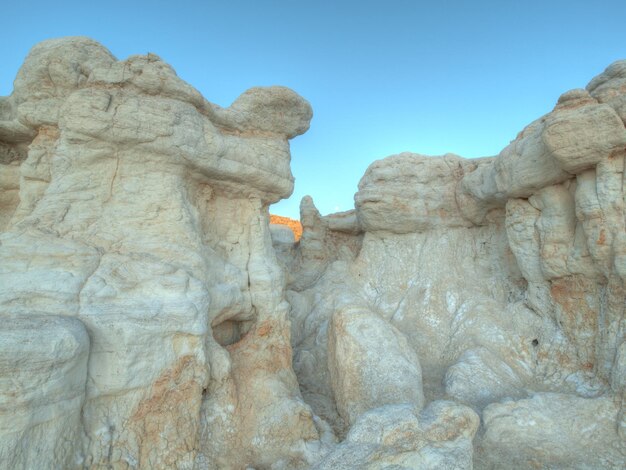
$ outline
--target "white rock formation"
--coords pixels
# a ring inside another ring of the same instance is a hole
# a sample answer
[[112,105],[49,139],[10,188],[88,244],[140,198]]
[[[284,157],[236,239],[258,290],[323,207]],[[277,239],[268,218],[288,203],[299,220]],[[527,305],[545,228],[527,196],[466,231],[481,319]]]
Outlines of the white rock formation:
[[[283,276],[272,251],[267,206],[293,191],[288,139],[306,130],[312,114],[309,104],[287,88],[252,88],[224,110],[208,102],[156,56],[150,54],[117,61],[104,47],[84,37],[46,41],[34,47],[18,74],[12,96],[2,99],[0,126],[2,145],[2,235],[0,239],[0,350],[17,361],[49,362],[54,378],[71,366],[77,371],[66,377],[67,383],[51,383],[46,400],[72,392],[73,405],[66,414],[38,411],[48,405],[42,397],[23,401],[0,421],[2,456],[11,456],[12,468],[31,468],[35,458],[52,468],[234,468],[285,462],[293,468],[312,463],[322,448],[314,416],[301,397],[292,367]],[[62,332],[46,331],[47,324],[66,318],[87,328],[79,347],[64,343],[57,347],[24,348],[22,360],[14,343],[13,323],[32,321],[32,335],[45,334],[46,342],[63,341]],[[24,387],[45,381],[34,368]],[[11,376],[0,393],[15,393]],[[28,441],[29,452],[10,450]],[[13,413],[20,413],[20,427],[12,426]],[[13,371],[9,362],[2,370]]]
[[85,400],[85,385],[87,378],[87,366],[90,344],[89,337],[82,323],[74,318],[34,314],[26,315],[3,315],[0,355],[0,464],[4,468],[30,468],[44,469],[75,468],[81,460],[82,442],[81,410]]
[[487,461],[485,467],[500,468],[506,461],[511,468],[540,468],[546,466],[556,469],[592,469],[605,468],[618,469],[624,467],[624,439],[616,426],[619,421],[620,404],[608,397],[594,398],[583,398],[572,395],[549,393],[538,393],[530,399],[513,402],[492,404],[485,409],[483,415],[486,431],[482,444]]
[[420,412],[412,405],[391,405],[373,409],[360,416],[343,442],[339,445],[321,462],[312,468],[317,470],[380,469],[422,469],[427,470],[450,469],[467,469],[472,467],[472,439],[479,425],[478,416],[470,408],[447,401],[436,401]]
[[342,299],[338,303],[330,321],[328,343],[328,367],[337,408],[340,415],[351,425],[364,412],[386,404],[405,403],[413,403],[418,409],[423,406],[422,375],[418,357],[405,338],[397,329],[366,308],[353,304]]
[[[368,411],[381,405],[363,399],[360,383],[343,379],[361,375],[368,356],[342,362],[339,375],[334,360],[336,343],[352,343],[353,332],[335,327],[342,299],[383,325],[376,331],[394,330],[418,356],[426,402],[450,397],[482,414],[482,426],[474,441],[475,468],[622,468],[626,466],[626,299],[624,262],[626,249],[626,202],[624,160],[626,153],[626,65],[619,61],[590,83],[587,90],[574,90],[562,95],[553,111],[528,126],[496,157],[468,160],[451,154],[435,158],[405,152],[373,163],[362,178],[355,199],[355,217],[348,231],[330,220],[346,220],[345,215],[321,217],[304,226],[303,238],[290,259],[287,297],[292,304],[292,336],[295,369],[305,400],[342,435]],[[364,468],[379,468],[360,450],[352,452],[349,438],[331,455],[338,467],[353,458]],[[410,397],[387,394],[387,404],[413,401]],[[304,200],[302,221],[310,217],[312,200]],[[400,468],[422,468],[425,464],[393,463]],[[345,417],[346,396],[354,412]],[[365,342],[369,331],[363,328],[359,341]],[[468,468],[472,465],[451,464],[449,468]],[[402,384],[394,384],[394,391],[403,391]],[[379,386],[372,380],[372,392]]]
[[306,131],[313,113],[307,101],[281,86],[248,90],[226,109],[210,103],[154,54],[118,61],[102,45],[85,38],[63,38],[35,45],[17,75],[13,94],[0,101],[0,469],[114,469],[485,468],[626,468],[626,176],[626,62],[616,62],[584,89],[565,92],[552,112],[530,124],[499,156],[469,160],[450,154],[436,158],[404,152],[373,163],[360,181],[354,210],[322,217],[309,197],[301,202],[302,239],[269,224],[268,206],[293,192],[288,140]]

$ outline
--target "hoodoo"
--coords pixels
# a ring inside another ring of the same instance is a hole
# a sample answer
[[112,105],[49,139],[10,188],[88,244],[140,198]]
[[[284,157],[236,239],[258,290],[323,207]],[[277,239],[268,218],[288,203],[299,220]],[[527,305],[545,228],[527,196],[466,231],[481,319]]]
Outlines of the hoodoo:
[[269,205],[292,194],[294,180],[290,168],[289,139],[306,132],[313,114],[309,103],[287,87],[250,88],[226,109],[209,102],[156,55],[133,56],[121,62],[93,39],[72,37],[41,42],[31,50],[16,78],[12,95],[0,98],[0,468],[5,469],[409,469],[623,469],[626,465],[626,61],[613,63],[586,87],[562,94],[552,111],[529,125],[497,156],[477,159],[404,153],[373,162],[360,181],[353,211],[321,216],[310,196],[301,201],[301,240],[270,224]]

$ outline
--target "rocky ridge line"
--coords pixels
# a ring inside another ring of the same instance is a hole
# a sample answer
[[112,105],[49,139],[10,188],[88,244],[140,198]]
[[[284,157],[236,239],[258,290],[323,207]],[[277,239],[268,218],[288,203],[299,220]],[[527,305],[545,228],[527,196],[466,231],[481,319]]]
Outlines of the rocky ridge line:
[[270,224],[269,205],[293,192],[288,139],[307,131],[313,110],[305,100],[284,87],[252,88],[226,109],[210,103],[153,53],[120,61],[93,39],[74,37],[46,41],[33,47],[17,75],[12,95],[0,98],[0,465],[13,469],[377,469],[624,468],[626,461],[626,179],[626,62],[615,62],[584,89],[564,93],[552,111],[526,127],[498,156],[478,159],[405,153],[374,162],[360,181],[354,210],[322,217],[309,196],[301,202],[302,237],[297,244],[290,229]]

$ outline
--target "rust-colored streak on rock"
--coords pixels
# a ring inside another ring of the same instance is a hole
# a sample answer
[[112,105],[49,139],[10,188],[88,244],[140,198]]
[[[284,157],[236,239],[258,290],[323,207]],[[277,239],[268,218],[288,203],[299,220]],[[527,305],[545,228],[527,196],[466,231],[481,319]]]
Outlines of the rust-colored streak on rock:
[[[171,369],[165,371],[154,384],[151,395],[140,403],[130,422],[131,427],[135,428],[138,436],[143,436],[139,451],[140,461],[148,466],[159,462],[173,466],[184,456],[191,460],[197,446],[196,438],[197,432],[188,433],[182,432],[179,426],[191,426],[195,428],[199,427],[198,417],[202,392],[202,384],[199,379],[201,372],[195,357],[189,355],[181,357]],[[154,455],[154,449],[160,449],[162,455],[158,456]]]
[[265,323],[259,327],[258,331],[258,335],[261,336],[266,336],[272,332],[272,325],[268,323]]
[[[581,276],[572,276],[552,281],[551,294],[557,308],[558,319],[564,332],[570,339],[578,344],[579,366],[586,370],[592,369],[595,361],[595,340],[598,330],[597,317],[598,305],[592,301],[595,288],[593,281],[585,279]],[[563,357],[568,363],[572,358]]]

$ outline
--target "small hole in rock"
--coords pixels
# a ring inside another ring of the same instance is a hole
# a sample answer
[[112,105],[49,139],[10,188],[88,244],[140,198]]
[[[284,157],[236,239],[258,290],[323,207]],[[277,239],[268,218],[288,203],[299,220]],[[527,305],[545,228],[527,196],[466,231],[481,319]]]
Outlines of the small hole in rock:
[[239,322],[227,320],[219,324],[212,327],[213,335],[217,343],[224,347],[236,343],[240,340],[242,335],[240,330],[240,326]]
[[539,343],[537,339],[533,339],[532,341],[532,345],[535,347],[538,346]]

